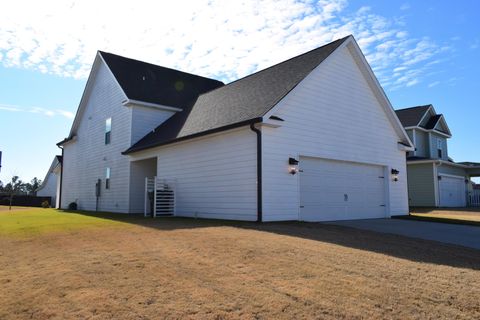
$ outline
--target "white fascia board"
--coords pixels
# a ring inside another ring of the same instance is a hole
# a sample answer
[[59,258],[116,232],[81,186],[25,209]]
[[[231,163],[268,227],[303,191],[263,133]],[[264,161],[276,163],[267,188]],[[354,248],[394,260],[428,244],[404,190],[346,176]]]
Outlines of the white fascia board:
[[392,125],[397,133],[404,143],[408,144],[412,147],[414,147],[413,143],[408,136],[403,126],[398,118],[392,105],[367,61],[363,53],[354,38],[352,36],[344,43],[352,54],[360,69],[364,74],[366,79],[380,104],[384,109]]
[[450,166],[466,169],[473,168],[470,166],[464,165],[462,164],[454,163],[443,160],[437,159],[439,160],[433,159],[429,159],[431,160],[417,160],[411,161],[407,160],[407,164],[410,165],[420,164],[433,163]]
[[176,107],[166,106],[154,103],[151,103],[143,101],[131,99],[127,99],[121,103],[127,107],[133,107],[138,106],[156,109],[161,110],[179,112],[183,110],[181,109]]
[[442,173],[438,173],[438,176],[441,176],[453,178],[460,179],[464,180],[465,178],[465,176],[461,176],[449,174]]
[[417,126],[419,126],[427,115],[428,114],[432,111],[433,111],[434,116],[436,113],[433,107],[433,105],[429,105],[429,107],[424,114],[417,124]]
[[263,122],[259,123],[259,127],[264,127],[277,128],[283,126],[279,123],[275,123],[268,121]]
[[435,126],[434,129],[436,132],[436,128],[439,123],[442,122],[443,126],[444,125],[448,132],[448,136],[449,134],[451,137],[451,132],[449,128],[443,115],[442,114],[439,120]]
[[440,131],[434,129],[430,130],[423,128],[419,126],[408,126],[410,127],[405,127],[405,130],[412,129],[419,130],[424,132],[431,133],[432,132],[445,137],[447,138],[451,138],[451,135],[444,133]]
[[[346,41],[345,41],[338,47],[318,65],[306,76],[299,82],[297,84],[291,91],[295,90],[295,88],[301,84],[310,74],[314,70],[323,64],[328,60],[335,54],[335,52],[340,50],[340,49],[345,47],[348,41],[352,41],[350,40],[354,38],[350,35]],[[282,99],[280,99],[276,104],[276,105],[271,108],[268,112],[263,115],[263,119],[268,119],[277,112],[281,101],[285,99],[290,93],[289,91]]]
[[[355,40],[351,35],[314,69],[321,67],[325,62],[342,49],[348,46],[349,51],[352,53],[353,57],[360,69],[362,73],[366,73],[368,75],[366,78],[380,104],[384,107],[388,118],[392,124],[395,130],[404,143],[409,145],[414,148],[413,144],[399,120],[393,108],[384,91],[374,74]],[[270,118],[277,110],[280,103],[288,94],[283,98],[263,116],[264,120]],[[299,84],[308,77],[308,75],[303,79],[301,80]],[[360,64],[356,61],[360,59]]]
[[117,85],[120,89],[125,99],[128,99],[125,93],[110,69],[108,65],[103,58],[98,50],[90,72],[87,82],[80,101],[70,132],[68,137],[72,137],[75,133],[84,112],[86,102],[89,95],[98,72],[98,69],[101,63],[103,63],[113,79]]
[[400,151],[413,151],[416,149],[413,147],[404,145],[403,142],[399,142],[398,141],[397,146]]

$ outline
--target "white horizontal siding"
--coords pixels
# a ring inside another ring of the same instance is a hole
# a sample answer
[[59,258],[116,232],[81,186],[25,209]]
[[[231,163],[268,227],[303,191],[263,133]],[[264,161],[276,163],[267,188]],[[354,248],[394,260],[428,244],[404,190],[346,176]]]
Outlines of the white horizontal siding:
[[[131,110],[121,104],[126,98],[107,67],[101,61],[97,61],[99,65],[90,93],[86,98],[86,104],[79,123],[76,134],[77,138],[75,142],[67,143],[64,147],[62,208],[66,208],[70,202],[77,202],[79,210],[96,210],[95,185],[98,178],[102,180],[101,196],[99,202],[99,210],[113,212],[129,212],[129,171],[130,165],[128,157],[120,154],[130,146],[131,136]],[[105,120],[110,117],[112,118],[111,144],[104,144]],[[110,189],[105,190],[105,171],[107,167],[111,167]]]
[[265,220],[282,220],[297,219],[299,210],[299,175],[288,174],[288,157],[309,156],[381,165],[390,168],[398,169],[400,173],[398,182],[394,182],[388,177],[390,191],[388,196],[390,205],[389,215],[407,214],[408,210],[405,152],[399,150],[397,144],[399,138],[352,56],[347,48],[341,48],[318,67],[279,103],[274,114],[285,120],[279,128],[263,127],[263,207]]
[[147,134],[157,127],[162,123],[172,116],[175,112],[171,111],[163,110],[153,108],[138,106],[131,106],[132,117],[131,128],[131,143],[132,145],[137,142]]
[[36,192],[37,196],[44,196],[51,197],[51,201],[50,206],[54,207],[56,203],[57,183],[57,176],[54,172],[49,172],[46,177],[44,183],[43,188]]
[[141,158],[158,157],[157,176],[161,179],[176,179],[176,215],[183,216],[222,219],[249,220],[256,220],[257,216],[256,185],[256,134],[248,128],[238,129],[149,150],[145,152],[132,155],[132,159]]

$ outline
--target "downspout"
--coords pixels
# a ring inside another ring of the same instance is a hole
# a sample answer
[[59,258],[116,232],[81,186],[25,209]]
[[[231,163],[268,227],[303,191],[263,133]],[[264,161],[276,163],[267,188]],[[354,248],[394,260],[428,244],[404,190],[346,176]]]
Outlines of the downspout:
[[62,154],[62,159],[60,173],[60,183],[59,200],[59,208],[57,209],[62,209],[62,205],[61,207],[62,201],[62,195],[63,187],[62,189],[63,181],[63,176],[64,158],[64,151],[63,147],[59,146],[58,146],[62,151],[61,156]]
[[254,132],[256,133],[257,137],[257,222],[262,222],[262,213],[263,215],[262,208],[263,210],[262,203],[262,148],[262,139],[261,130],[255,127],[255,123],[251,123],[250,125],[250,129]]

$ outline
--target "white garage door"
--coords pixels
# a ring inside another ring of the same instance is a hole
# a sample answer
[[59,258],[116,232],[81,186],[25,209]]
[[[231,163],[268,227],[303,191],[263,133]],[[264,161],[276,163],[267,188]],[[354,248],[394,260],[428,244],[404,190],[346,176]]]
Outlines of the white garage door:
[[464,177],[445,176],[441,176],[439,180],[439,196],[440,194],[439,203],[440,207],[462,207],[466,206],[466,191],[465,186]]
[[355,219],[382,218],[386,216],[386,205],[385,188],[384,167],[380,166],[362,164],[314,158],[300,157],[300,164],[300,187],[300,220],[307,221],[325,221]]

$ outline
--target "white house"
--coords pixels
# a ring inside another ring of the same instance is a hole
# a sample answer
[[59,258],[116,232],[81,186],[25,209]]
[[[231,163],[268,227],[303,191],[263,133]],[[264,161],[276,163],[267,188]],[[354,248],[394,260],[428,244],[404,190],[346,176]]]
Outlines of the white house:
[[62,163],[62,156],[55,156],[47,173],[39,188],[35,191],[37,196],[42,196],[51,197],[51,201],[50,206],[57,208],[59,208],[60,204],[59,202],[60,188],[61,171]]
[[408,201],[406,171],[406,152],[413,150],[411,142],[353,37],[348,36],[228,84],[103,52],[98,52],[69,136],[59,144],[63,149],[62,208],[75,201],[79,209],[131,213],[149,212],[152,208],[145,190],[155,189],[153,200],[153,214],[169,213],[181,216],[259,221],[299,220],[316,221],[385,217],[408,214]]

